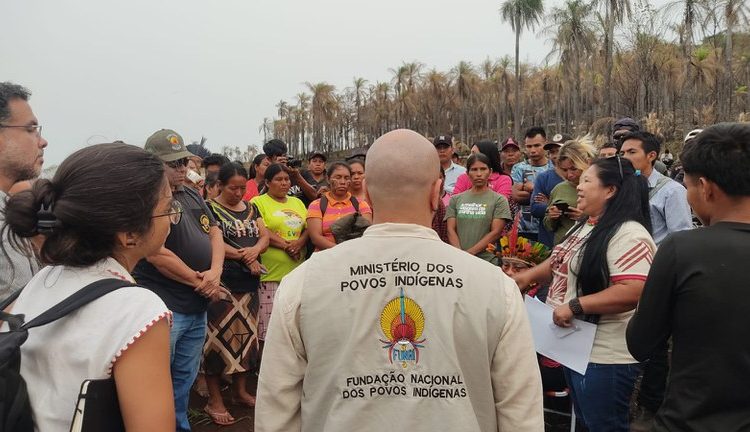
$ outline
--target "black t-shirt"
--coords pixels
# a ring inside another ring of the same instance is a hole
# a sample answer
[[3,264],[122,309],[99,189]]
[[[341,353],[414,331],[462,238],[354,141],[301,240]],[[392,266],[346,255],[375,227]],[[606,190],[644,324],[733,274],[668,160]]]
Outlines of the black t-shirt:
[[[236,248],[247,248],[255,246],[259,239],[258,219],[260,219],[260,213],[255,205],[248,203],[245,211],[239,212],[226,208],[217,202],[212,200],[206,203],[216,219],[223,234],[224,240],[229,246]],[[222,282],[234,293],[241,293],[257,291],[260,283],[260,276],[252,275],[248,267],[244,265],[241,261],[225,259],[222,275]]]
[[309,170],[305,170],[302,174],[303,178],[317,191],[322,187],[328,187],[329,183],[327,178],[324,174],[320,181],[315,180],[312,174]]
[[[212,260],[212,250],[209,234],[210,227],[217,225],[216,221],[203,200],[192,188],[181,188],[173,192],[173,198],[182,204],[183,212],[180,223],[171,227],[171,231],[165,242],[165,247],[176,254],[191,269],[202,272],[210,269]],[[168,278],[161,273],[150,263],[143,258],[135,267],[133,275],[138,283],[151,289],[164,301],[168,308],[174,312],[185,314],[194,314],[206,311],[208,299],[198,294],[192,286],[188,286]]]
[[673,344],[671,369],[665,398],[656,416],[653,431],[750,431],[750,393],[746,389],[750,383],[750,284],[744,271],[750,261],[750,224],[726,222],[704,228],[674,233],[662,242],[656,254],[635,315],[631,318],[627,332],[628,349],[637,360],[643,361],[671,336]]

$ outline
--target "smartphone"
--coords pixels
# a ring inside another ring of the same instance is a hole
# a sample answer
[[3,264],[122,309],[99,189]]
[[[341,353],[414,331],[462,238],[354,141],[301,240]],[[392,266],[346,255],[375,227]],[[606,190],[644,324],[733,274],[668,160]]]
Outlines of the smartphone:
[[567,212],[569,208],[569,204],[565,203],[554,203],[556,204],[552,204],[559,209],[563,214]]

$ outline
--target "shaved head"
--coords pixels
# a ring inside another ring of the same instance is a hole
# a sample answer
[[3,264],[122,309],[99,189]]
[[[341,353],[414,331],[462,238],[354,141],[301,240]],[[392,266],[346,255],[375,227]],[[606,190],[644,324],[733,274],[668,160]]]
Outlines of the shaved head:
[[431,211],[431,202],[434,186],[439,181],[440,165],[438,155],[433,145],[425,137],[411,130],[399,129],[387,133],[376,140],[368,151],[366,162],[366,187],[376,213],[380,211],[393,211],[406,208],[415,210],[423,208],[427,211]]

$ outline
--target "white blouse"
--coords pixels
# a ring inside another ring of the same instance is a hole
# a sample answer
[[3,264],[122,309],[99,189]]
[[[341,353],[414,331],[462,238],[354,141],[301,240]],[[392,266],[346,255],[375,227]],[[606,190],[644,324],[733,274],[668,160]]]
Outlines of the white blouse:
[[[122,353],[153,325],[163,318],[171,321],[171,313],[157,295],[147,289],[136,287],[125,287],[105,295],[55,322],[30,330],[28,339],[21,348],[21,373],[27,384],[36,431],[69,431],[81,383],[87,379],[105,379],[111,376],[113,366]],[[12,314],[24,313],[27,322],[90,283],[105,278],[117,278],[135,282],[130,274],[114,259],[108,258],[88,268],[53,266],[44,268],[29,282],[13,306]]]

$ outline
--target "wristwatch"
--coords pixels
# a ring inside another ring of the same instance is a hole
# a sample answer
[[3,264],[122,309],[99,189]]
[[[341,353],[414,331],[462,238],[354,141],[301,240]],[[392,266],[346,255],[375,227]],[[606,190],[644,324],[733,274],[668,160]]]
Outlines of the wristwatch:
[[584,313],[582,306],[581,306],[579,298],[576,297],[568,302],[568,306],[575,316],[576,315],[583,315]]

